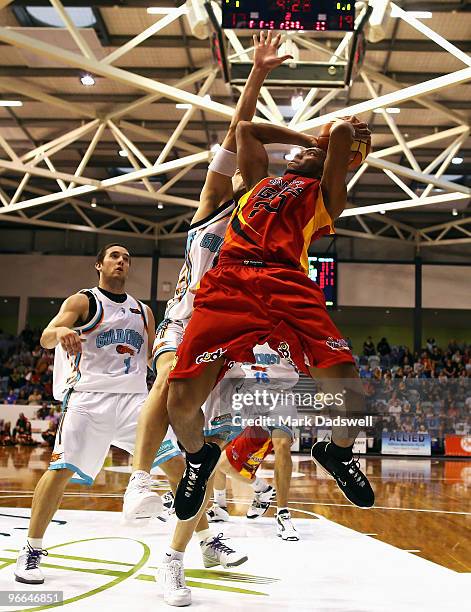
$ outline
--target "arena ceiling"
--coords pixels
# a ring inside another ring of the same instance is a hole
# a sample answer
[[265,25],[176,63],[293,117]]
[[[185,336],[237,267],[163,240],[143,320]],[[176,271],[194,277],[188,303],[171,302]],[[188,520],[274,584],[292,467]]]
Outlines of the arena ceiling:
[[[209,40],[193,37],[184,2],[172,0],[105,0],[92,2],[49,0],[0,0],[0,231],[19,227],[54,228],[156,242],[181,241],[197,202],[212,146],[222,140],[239,94],[237,87],[227,85],[213,57]],[[471,140],[469,129],[471,102],[471,3],[467,1],[403,1],[389,7],[382,24],[375,29],[376,42],[367,43],[364,63],[350,88],[329,89],[324,86],[268,86],[261,94],[258,118],[314,133],[326,116],[357,113],[372,126],[374,150],[365,164],[348,178],[349,209],[338,223],[338,235],[375,244],[418,247],[422,249],[471,244]],[[288,35],[298,47],[301,61],[344,64],[351,35],[320,32]],[[241,31],[227,34],[228,53],[236,63],[250,56],[251,34]],[[281,172],[289,148],[272,146],[273,172]],[[432,11],[432,18],[418,20],[410,11]],[[46,27],[38,19],[54,19],[61,27]],[[292,95],[302,95],[297,112],[292,109]],[[149,14],[147,7],[170,9]],[[358,21],[366,7],[358,3]],[[94,85],[81,84],[90,75]],[[18,106],[1,106],[7,101],[17,102]],[[69,7],[81,8],[79,12],[66,12]],[[52,8],[48,14],[34,10]]]

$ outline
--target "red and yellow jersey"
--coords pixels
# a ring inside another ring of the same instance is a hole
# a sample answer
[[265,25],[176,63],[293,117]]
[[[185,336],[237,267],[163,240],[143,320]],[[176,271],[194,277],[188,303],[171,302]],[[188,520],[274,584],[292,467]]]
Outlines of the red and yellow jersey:
[[268,177],[259,182],[255,187],[241,198],[231,218],[220,254],[219,263],[232,262],[236,260],[262,261],[266,263],[277,263],[293,266],[308,273],[308,249],[312,242],[319,237],[334,233],[333,222],[325,207],[319,180],[291,173],[287,173],[281,177]]

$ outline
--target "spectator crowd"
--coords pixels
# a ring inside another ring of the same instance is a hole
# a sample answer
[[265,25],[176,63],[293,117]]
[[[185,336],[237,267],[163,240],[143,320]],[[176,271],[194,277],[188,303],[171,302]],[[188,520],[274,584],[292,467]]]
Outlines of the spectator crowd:
[[[377,415],[373,434],[375,438],[381,438],[382,431],[427,432],[440,439],[449,433],[471,435],[471,346],[452,339],[446,348],[439,348],[434,338],[428,338],[422,351],[414,353],[404,346],[392,346],[384,336],[376,343],[369,336],[363,344],[362,354],[355,357],[366,392],[369,413]],[[44,442],[52,446],[60,414],[60,405],[52,399],[52,377],[54,352],[41,348],[39,341],[40,332],[27,327],[18,338],[0,332],[0,405],[0,445],[15,444],[33,445],[30,422],[22,413],[13,427],[8,415],[8,406],[13,404],[38,406],[36,418],[50,420],[49,427],[42,435]],[[148,377],[148,384],[152,385],[152,376]]]
[[363,344],[363,352],[357,359],[360,375],[364,381],[370,413],[377,414],[374,433],[375,438],[381,437],[381,432],[423,432],[442,440],[446,434],[467,435],[471,433],[471,345],[452,339],[445,349],[438,347],[434,338],[428,338],[424,350],[413,353],[406,347],[391,346],[384,336],[376,345],[369,336]]

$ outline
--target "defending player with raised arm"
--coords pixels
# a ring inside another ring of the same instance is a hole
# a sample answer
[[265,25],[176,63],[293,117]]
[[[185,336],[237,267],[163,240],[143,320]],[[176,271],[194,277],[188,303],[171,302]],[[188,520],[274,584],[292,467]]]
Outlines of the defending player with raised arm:
[[[337,123],[331,130],[327,154],[317,146],[317,139],[281,127],[241,122],[237,129],[238,162],[248,193],[241,197],[229,225],[216,267],[205,275],[194,303],[194,312],[176,356],[174,367],[169,377],[170,384],[168,406],[170,421],[179,440],[187,450],[187,468],[177,490],[175,506],[178,519],[187,520],[196,515],[204,502],[206,485],[217,464],[220,452],[216,445],[205,443],[201,428],[201,406],[214,386],[232,362],[254,362],[253,346],[266,342],[300,371],[320,381],[325,392],[343,396],[342,408],[359,415],[364,413],[363,393],[350,349],[328,315],[322,290],[307,277],[309,246],[319,237],[334,233],[333,221],[346,206],[345,181],[354,137],[369,138],[368,126],[353,117]],[[335,478],[344,495],[353,503],[361,507],[370,507],[374,502],[374,493],[351,453],[359,428],[344,430],[334,429],[331,443],[319,442],[313,448],[313,459]],[[263,145],[273,142],[306,146],[288,166],[281,177],[268,177],[268,158]]]

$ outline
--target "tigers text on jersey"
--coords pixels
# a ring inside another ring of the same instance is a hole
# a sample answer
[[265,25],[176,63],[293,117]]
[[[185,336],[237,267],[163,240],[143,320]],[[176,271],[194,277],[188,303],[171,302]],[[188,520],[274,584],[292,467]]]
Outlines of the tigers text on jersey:
[[185,262],[180,272],[174,296],[167,304],[165,319],[187,321],[190,317],[193,309],[194,293],[198,289],[201,278],[213,265],[215,259],[221,248],[230,218],[235,208],[235,202],[231,200],[216,209],[211,215],[192,225],[189,229],[185,254]]
[[275,263],[289,265],[308,273],[308,249],[313,240],[327,234],[334,233],[332,221],[324,205],[319,180],[287,172],[281,177],[269,177],[262,180],[249,192],[241,198],[231,218],[219,259],[221,264],[239,261]]
[[146,381],[148,344],[147,319],[144,305],[129,294],[124,302],[118,303],[111,300],[95,287],[86,291],[92,293],[96,301],[96,314],[87,324],[74,328],[82,339],[82,352],[75,357],[71,356],[58,344],[55,350],[53,381],[55,399],[62,400],[66,390],[114,393],[147,393]]

